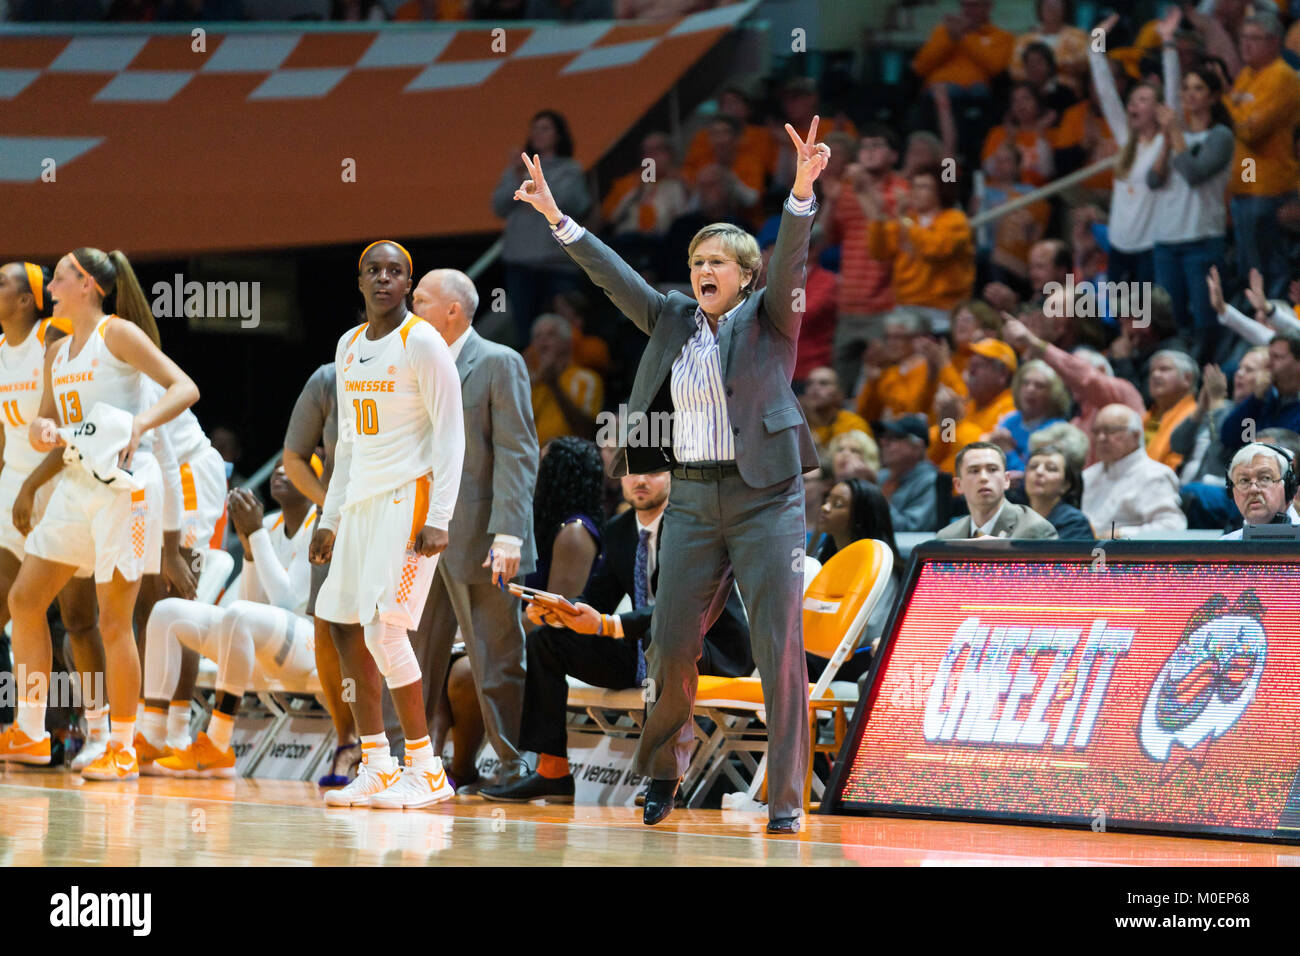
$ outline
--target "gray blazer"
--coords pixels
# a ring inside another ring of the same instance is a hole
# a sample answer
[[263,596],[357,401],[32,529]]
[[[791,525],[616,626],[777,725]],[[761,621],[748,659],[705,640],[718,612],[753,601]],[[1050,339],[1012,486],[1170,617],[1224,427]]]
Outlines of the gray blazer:
[[[719,333],[719,354],[729,416],[735,435],[736,461],[742,480],[753,489],[778,484],[819,465],[815,444],[791,385],[802,313],[794,311],[794,293],[803,287],[809,237],[814,216],[801,217],[784,210],[765,289],[748,297]],[[639,364],[627,407],[630,415],[672,411],[670,375],[673,362],[696,329],[697,302],[680,293],[661,294],[588,230],[580,239],[564,247],[598,287],[602,288],[622,313],[651,338]],[[676,465],[669,439],[663,439],[654,447],[629,447],[621,443],[610,469],[611,476],[664,471]],[[637,420],[630,417],[626,437],[634,437]],[[651,420],[639,431],[653,435]]]
[[[1030,507],[1006,501],[1005,506],[993,528],[993,537],[1042,540],[1058,538],[1058,532],[1054,526]],[[972,518],[967,515],[957,520],[938,532],[938,538],[948,540],[973,538]]]
[[536,561],[532,509],[539,454],[532,410],[529,374],[519,353],[485,339],[471,328],[456,362],[461,382],[466,443],[461,483],[456,505],[448,530],[449,546],[440,557],[444,567],[455,579],[470,583],[490,582],[491,570],[482,566],[496,533],[522,538],[520,574],[534,570]]

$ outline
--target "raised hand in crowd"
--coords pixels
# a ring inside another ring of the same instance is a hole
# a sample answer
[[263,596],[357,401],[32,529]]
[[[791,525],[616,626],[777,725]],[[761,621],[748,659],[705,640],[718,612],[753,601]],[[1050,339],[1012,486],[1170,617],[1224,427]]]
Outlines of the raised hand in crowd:
[[1207,413],[1220,406],[1226,399],[1228,392],[1228,386],[1226,377],[1220,368],[1214,364],[1208,364],[1203,367],[1202,384],[1198,396],[1195,416],[1198,421],[1202,420]]
[[1261,272],[1255,268],[1251,268],[1249,275],[1249,283],[1245,293],[1247,299],[1255,311],[1255,319],[1266,324],[1271,315],[1273,307],[1269,301],[1264,288],[1264,281]]
[[1223,295],[1221,279],[1216,266],[1211,266],[1206,278],[1209,299],[1211,307],[1216,314],[1222,315],[1226,308],[1226,302]]

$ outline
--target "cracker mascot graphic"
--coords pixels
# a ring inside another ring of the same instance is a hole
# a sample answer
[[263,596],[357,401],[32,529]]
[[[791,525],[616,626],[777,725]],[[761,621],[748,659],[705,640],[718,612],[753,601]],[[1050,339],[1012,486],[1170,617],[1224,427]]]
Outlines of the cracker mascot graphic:
[[1198,767],[1203,763],[1212,740],[1221,737],[1237,722],[1254,698],[1266,663],[1267,642],[1263,624],[1264,609],[1253,589],[1243,591],[1230,606],[1222,594],[1213,595],[1191,615],[1181,639],[1157,675],[1144,705],[1138,734],[1143,749],[1151,759],[1162,764],[1160,781],[1168,779],[1184,758]]

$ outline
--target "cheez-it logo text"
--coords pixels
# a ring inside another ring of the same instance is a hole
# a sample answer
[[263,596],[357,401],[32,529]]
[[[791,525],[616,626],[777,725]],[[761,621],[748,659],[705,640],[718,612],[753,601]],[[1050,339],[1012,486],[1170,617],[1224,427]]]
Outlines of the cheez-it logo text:
[[[959,626],[942,661],[926,702],[922,733],[928,742],[987,743],[1038,748],[1049,740],[1054,747],[1086,748],[1111,680],[1116,661],[1129,651],[1135,631],[1132,627],[1111,627],[1105,619],[1094,620],[1084,641],[1082,627],[1042,625],[985,625],[972,615]],[[1046,714],[1054,700],[1066,700],[1054,727]],[[1039,657],[1052,659],[1045,676],[1033,667]],[[969,652],[959,674],[954,670],[968,648]],[[1010,665],[1017,650],[1021,658],[1013,671]],[[1068,664],[1073,678],[1062,682]]]

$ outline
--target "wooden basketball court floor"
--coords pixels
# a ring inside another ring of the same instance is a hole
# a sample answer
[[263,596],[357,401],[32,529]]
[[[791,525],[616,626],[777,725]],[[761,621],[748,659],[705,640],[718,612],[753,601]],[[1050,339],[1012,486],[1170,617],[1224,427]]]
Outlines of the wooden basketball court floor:
[[0,866],[106,866],[633,865],[714,866],[737,865],[883,865],[1300,866],[1300,847],[1238,842],[952,822],[812,815],[796,837],[768,837],[760,813],[680,809],[655,828],[643,826],[638,808],[493,804],[476,797],[458,797],[421,812],[328,809],[311,783],[257,780],[209,781],[148,778],[129,784],[85,783],[68,771],[7,768],[0,776]]

